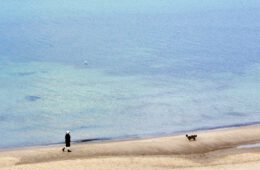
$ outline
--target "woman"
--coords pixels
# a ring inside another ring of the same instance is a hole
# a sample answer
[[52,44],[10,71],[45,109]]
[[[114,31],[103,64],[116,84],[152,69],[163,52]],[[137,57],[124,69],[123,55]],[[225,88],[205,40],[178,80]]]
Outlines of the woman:
[[64,153],[65,149],[67,149],[68,152],[71,152],[70,148],[70,144],[71,140],[70,131],[67,131],[65,135],[65,148],[64,146],[62,150]]

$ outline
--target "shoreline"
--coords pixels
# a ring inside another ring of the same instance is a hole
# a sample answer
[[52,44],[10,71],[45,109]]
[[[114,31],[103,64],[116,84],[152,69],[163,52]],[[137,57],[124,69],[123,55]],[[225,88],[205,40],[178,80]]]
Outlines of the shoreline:
[[[180,135],[183,135],[187,133],[197,133],[214,131],[230,129],[248,127],[255,126],[259,126],[260,128],[260,122],[256,121],[256,122],[243,123],[237,124],[220,126],[212,127],[208,127],[192,129],[187,131],[178,131],[170,133],[156,133],[152,134],[132,135],[120,136],[116,137],[106,138],[98,138],[80,139],[73,141],[72,142],[73,145],[83,144],[102,143],[112,142],[129,141],[141,140],[157,138],[168,137],[172,137]],[[18,150],[34,148],[39,148],[52,147],[59,146],[64,144],[64,142],[54,142],[56,143],[52,143],[31,145],[13,146],[0,148],[0,153],[3,152],[7,151]]]
[[[135,135],[130,135],[106,138],[101,138],[103,137],[97,138],[89,138],[79,139],[72,141],[72,144],[79,144],[104,143],[109,142],[128,141],[139,140],[156,138],[167,137],[172,136],[172,137],[188,133],[203,132],[213,131],[217,130],[221,130],[237,128],[244,127],[256,126],[260,126],[260,121],[256,121],[254,122],[244,123],[229,125],[218,126],[214,127],[210,127],[198,128],[185,131],[168,132],[170,133],[165,132],[149,134]],[[63,145],[65,143],[63,142],[56,142],[54,143],[49,143],[43,144],[29,145],[13,146],[0,148],[0,153],[4,151],[17,150],[31,148],[42,148],[46,147]]]

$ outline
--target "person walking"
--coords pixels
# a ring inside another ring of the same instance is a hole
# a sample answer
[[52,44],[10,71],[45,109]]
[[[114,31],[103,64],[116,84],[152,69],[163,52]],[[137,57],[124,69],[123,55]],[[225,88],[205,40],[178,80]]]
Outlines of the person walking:
[[64,152],[65,150],[66,148],[68,152],[71,152],[70,146],[71,140],[70,131],[66,131],[65,138],[65,145],[62,150]]

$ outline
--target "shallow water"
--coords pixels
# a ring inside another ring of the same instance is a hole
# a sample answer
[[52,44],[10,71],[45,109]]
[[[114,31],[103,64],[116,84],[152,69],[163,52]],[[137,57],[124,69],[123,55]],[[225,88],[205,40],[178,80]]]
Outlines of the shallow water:
[[[72,133],[73,140],[93,138],[113,138],[125,136],[141,136],[157,134],[166,134],[197,129],[207,129],[217,127],[258,123],[260,119],[260,56],[260,23],[256,21],[260,16],[259,3],[255,1],[248,1],[244,4],[234,0],[227,3],[203,1],[202,6],[196,4],[197,1],[168,1],[162,2],[156,1],[146,5],[147,1],[143,0],[134,5],[129,2],[125,4],[113,1],[109,4],[91,1],[77,1],[61,5],[57,2],[45,1],[36,2],[25,0],[23,4],[17,1],[4,2],[0,14],[0,121],[1,147],[36,145],[61,142],[65,131],[69,129]],[[14,13],[9,10],[18,9]]]
[[244,149],[255,148],[259,148],[260,147],[260,143],[256,143],[256,144],[242,145],[241,145],[236,148],[240,149]]

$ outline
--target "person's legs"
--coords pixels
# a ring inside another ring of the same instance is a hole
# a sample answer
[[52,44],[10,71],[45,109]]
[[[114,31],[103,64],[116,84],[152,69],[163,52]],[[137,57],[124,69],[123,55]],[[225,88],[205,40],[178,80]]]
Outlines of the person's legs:
[[66,149],[68,152],[72,152],[71,151],[70,147],[66,146],[65,145],[62,149],[63,153]]

